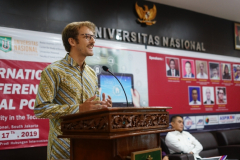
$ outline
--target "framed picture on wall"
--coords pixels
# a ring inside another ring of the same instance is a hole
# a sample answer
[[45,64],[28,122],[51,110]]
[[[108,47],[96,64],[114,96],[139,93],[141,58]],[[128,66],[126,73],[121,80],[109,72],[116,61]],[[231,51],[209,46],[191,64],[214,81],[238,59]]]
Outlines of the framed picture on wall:
[[180,62],[178,58],[166,57],[166,71],[167,77],[180,77],[180,65],[179,67]]
[[235,23],[234,27],[234,31],[235,45],[235,49],[240,50],[240,23]]

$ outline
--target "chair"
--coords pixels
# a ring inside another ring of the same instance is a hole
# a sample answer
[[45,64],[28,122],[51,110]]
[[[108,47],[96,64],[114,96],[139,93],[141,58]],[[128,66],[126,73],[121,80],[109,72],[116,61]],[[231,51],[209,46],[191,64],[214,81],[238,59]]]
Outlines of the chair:
[[240,159],[240,130],[238,129],[234,130],[230,130],[218,131],[216,133],[217,142],[218,140],[220,147],[219,145],[219,150],[220,152],[225,154],[229,156],[226,158],[236,159]]
[[205,157],[219,156],[221,155],[218,149],[218,144],[216,140],[216,139],[212,133],[208,132],[204,132],[200,133],[192,133],[193,136],[202,144],[203,148],[203,149],[199,154],[200,156],[204,158]]
[[194,160],[194,156],[191,154],[170,154],[170,152],[165,142],[165,137],[161,137],[161,145],[162,151],[164,151],[167,155],[169,158],[169,160]]

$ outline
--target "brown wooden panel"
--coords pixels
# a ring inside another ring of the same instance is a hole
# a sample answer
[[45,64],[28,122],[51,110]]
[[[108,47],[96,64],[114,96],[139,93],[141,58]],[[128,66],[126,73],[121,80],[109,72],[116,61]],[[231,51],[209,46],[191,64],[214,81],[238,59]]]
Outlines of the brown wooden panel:
[[106,132],[104,133],[122,132],[138,130],[155,129],[164,129],[168,128],[169,122],[169,113],[165,110],[172,107],[145,107],[141,108],[127,107],[122,107],[120,108],[106,108],[98,110],[94,110],[65,116],[61,117],[62,120],[61,125],[61,129],[64,135],[80,134],[86,132],[85,134],[90,133],[99,133]]
[[146,130],[136,131],[128,132],[112,133],[84,133],[80,134],[80,133],[77,134],[69,132],[64,135],[59,135],[58,138],[78,138],[85,139],[83,138],[90,139],[113,139],[126,137],[133,136],[149,134],[161,133],[166,132],[174,131],[173,129],[169,129],[161,128],[163,129],[155,130]]
[[143,135],[130,137],[126,137],[117,139],[107,140],[102,140],[96,139],[98,140],[88,139],[71,139],[71,149],[72,159],[70,160],[84,160],[88,159],[109,160],[115,160],[119,159],[125,160],[127,156],[131,156],[131,152],[138,151],[155,148],[159,148],[160,146],[159,134],[151,134],[147,135]]
[[158,134],[149,134],[147,135],[143,135],[130,137],[120,138],[116,140],[117,142],[117,150],[118,154],[122,156],[122,157],[131,156],[131,152],[144,150],[148,149],[157,148],[160,146],[158,140]]
[[73,140],[73,160],[89,160],[93,159],[104,160],[109,160],[113,159],[114,155],[113,150],[114,143],[113,140],[100,140],[82,139],[71,139],[72,142]]
[[131,152],[144,150],[156,148],[160,148],[160,133],[165,132],[172,131],[172,129],[167,129],[169,121],[169,113],[165,111],[170,107],[159,107],[133,108],[129,107],[127,108],[124,107],[120,108],[109,108],[101,110],[90,111],[73,115],[69,115],[62,117],[63,120],[61,124],[63,135],[57,136],[60,138],[71,138],[70,149],[70,160],[84,160],[88,159],[109,160],[125,160],[131,156]]

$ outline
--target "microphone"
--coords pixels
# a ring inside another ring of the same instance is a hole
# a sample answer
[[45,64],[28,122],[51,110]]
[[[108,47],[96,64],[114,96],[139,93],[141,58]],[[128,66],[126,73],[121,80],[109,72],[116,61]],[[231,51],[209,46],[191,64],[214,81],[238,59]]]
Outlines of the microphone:
[[124,92],[126,98],[127,106],[128,108],[128,101],[127,96],[123,87],[121,83],[118,79],[114,74],[110,72],[107,66],[102,66],[102,69],[107,72],[108,72],[116,78],[120,84]]

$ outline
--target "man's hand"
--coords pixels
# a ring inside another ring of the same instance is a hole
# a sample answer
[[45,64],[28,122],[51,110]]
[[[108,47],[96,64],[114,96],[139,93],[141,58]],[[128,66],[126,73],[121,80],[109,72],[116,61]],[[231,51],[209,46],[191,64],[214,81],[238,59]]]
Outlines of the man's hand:
[[188,154],[194,154],[192,151]]
[[[103,102],[107,102],[107,106],[110,107],[112,107],[112,101],[110,96],[108,94],[108,98],[106,101],[105,98],[106,97],[105,93],[102,93],[102,100]],[[101,95],[101,88],[99,88],[99,95]]]
[[134,106],[136,107],[140,107],[140,96],[137,90],[135,89],[131,89],[131,92]]
[[169,157],[168,156],[164,156],[163,159],[164,160],[169,160]]
[[106,102],[104,103],[108,106],[106,107],[112,107],[112,101],[110,96],[108,94],[108,98],[109,99],[105,100],[106,95],[105,97],[105,93],[103,93],[102,96],[102,102]]
[[91,110],[101,109],[103,108],[107,108],[107,103],[103,101],[94,101],[94,100],[96,97],[96,95],[86,100],[83,104],[79,105],[79,112],[83,112]]

